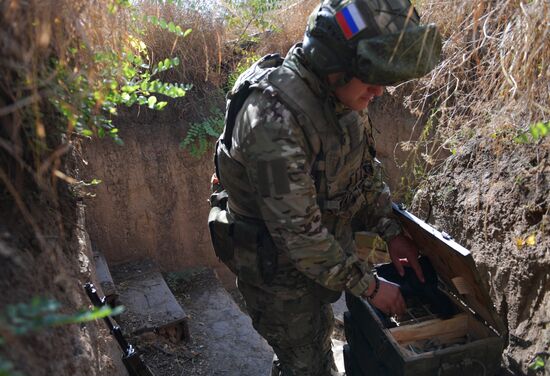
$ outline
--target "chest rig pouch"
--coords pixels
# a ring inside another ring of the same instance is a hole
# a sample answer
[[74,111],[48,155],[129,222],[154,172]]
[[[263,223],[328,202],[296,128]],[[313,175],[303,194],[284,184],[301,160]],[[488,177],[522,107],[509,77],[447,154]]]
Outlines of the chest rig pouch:
[[374,175],[378,167],[375,162],[372,136],[368,130],[361,122],[356,112],[350,112],[337,118],[330,97],[314,95],[311,88],[290,69],[284,66],[269,75],[266,81],[276,90],[278,96],[289,108],[299,123],[309,143],[311,174],[315,182],[317,202],[323,215],[323,223],[332,234],[339,238],[343,229],[367,202],[363,192],[365,181]]
[[[213,247],[218,258],[227,265],[232,272],[242,277],[242,274],[253,274],[256,269],[260,272],[260,277],[267,284],[271,283],[277,271],[277,250],[269,233],[263,222],[239,217],[232,214],[227,210],[227,203],[228,197],[227,193],[223,188],[223,181],[210,198],[211,208],[208,221]],[[239,77],[232,90],[227,96],[227,102],[224,131],[216,143],[216,154],[214,159],[217,177],[221,177],[218,167],[217,156],[219,148],[224,148],[228,156],[231,149],[232,135],[237,115],[247,98],[258,83],[272,71],[281,65],[284,60],[277,54],[265,56],[254,64]],[[256,257],[256,267],[252,268],[245,262],[239,262],[245,254],[252,254]]]

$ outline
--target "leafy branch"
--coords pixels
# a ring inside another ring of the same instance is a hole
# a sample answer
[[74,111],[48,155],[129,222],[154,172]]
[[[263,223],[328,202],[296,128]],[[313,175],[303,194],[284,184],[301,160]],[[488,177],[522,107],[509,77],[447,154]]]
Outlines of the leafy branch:
[[29,303],[21,303],[10,305],[6,307],[4,316],[0,317],[0,326],[15,335],[23,335],[46,328],[69,324],[82,323],[120,314],[125,309],[121,306],[113,308],[108,306],[96,307],[90,310],[83,310],[79,312],[71,314],[63,314],[58,312],[61,307],[60,303],[54,300],[36,297]]
[[546,136],[550,133],[550,121],[544,122],[538,122],[530,126],[528,131],[521,134],[514,139],[518,143],[523,144],[531,142],[535,142],[541,139]]
[[[106,49],[101,46],[92,47],[82,44],[69,48],[68,59],[55,61],[55,75],[57,83],[53,89],[54,95],[49,99],[68,122],[68,130],[88,137],[96,135],[100,137],[109,136],[117,143],[122,144],[117,128],[112,124],[112,117],[116,115],[118,106],[145,105],[152,110],[162,110],[169,102],[159,100],[157,95],[173,98],[184,97],[192,85],[177,83],[167,83],[155,78],[160,73],[181,65],[178,57],[166,58],[153,65],[148,55],[147,45],[135,35],[140,35],[140,29],[135,25],[128,37],[128,42],[119,50]],[[183,38],[190,34],[191,28],[184,31],[173,23],[151,16],[146,20]],[[128,0],[114,0],[109,11],[122,7],[127,8],[135,16],[136,11]],[[91,56],[90,63],[78,64],[82,60],[81,56]]]
[[180,37],[186,37],[193,31],[189,28],[184,31],[179,25],[175,25],[173,21],[168,21],[162,18],[154,16],[145,16],[145,20],[152,24],[170,32],[175,34]]
[[[7,306],[4,313],[0,317],[0,332],[9,333],[17,336],[24,335],[51,327],[56,327],[62,325],[82,323],[97,320],[109,316],[117,315],[124,311],[124,307],[120,306],[113,308],[108,306],[96,307],[90,310],[84,310],[71,314],[63,314],[58,312],[61,307],[60,303],[54,300],[36,297],[29,303],[20,303]],[[0,357],[0,376],[21,376],[21,373],[15,371],[13,363]],[[4,346],[6,343],[5,339],[0,333],[0,346]]]
[[224,124],[224,113],[218,108],[211,109],[211,115],[202,122],[192,124],[187,132],[186,136],[180,144],[180,148],[189,150],[191,155],[197,158],[201,157],[213,144],[213,142],[220,135],[223,130]]

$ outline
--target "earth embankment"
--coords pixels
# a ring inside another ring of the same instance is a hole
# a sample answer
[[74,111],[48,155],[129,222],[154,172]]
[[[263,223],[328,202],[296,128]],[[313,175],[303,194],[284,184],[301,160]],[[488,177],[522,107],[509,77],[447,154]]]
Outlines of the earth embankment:
[[165,112],[129,111],[121,115],[117,120],[124,146],[117,145],[108,139],[96,140],[83,146],[83,158],[86,162],[85,175],[86,180],[98,179],[102,181],[94,190],[95,196],[87,200],[88,229],[93,246],[104,253],[108,262],[113,264],[147,258],[154,260],[164,271],[176,271],[192,266],[210,266],[218,270],[222,278],[230,279],[225,269],[212,252],[207,224],[209,206],[210,178],[213,172],[212,154],[208,152],[200,158],[194,158],[178,146],[185,135],[188,124],[174,107],[169,107]]

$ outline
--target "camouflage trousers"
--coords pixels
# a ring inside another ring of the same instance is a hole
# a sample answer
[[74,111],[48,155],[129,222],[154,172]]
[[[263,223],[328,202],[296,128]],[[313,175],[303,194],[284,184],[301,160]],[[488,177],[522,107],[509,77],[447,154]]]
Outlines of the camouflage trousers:
[[331,376],[336,369],[331,348],[331,335],[334,323],[334,319],[331,305],[323,302],[313,294],[308,294],[299,298],[291,298],[292,292],[290,290],[287,299],[281,292],[280,285],[276,292],[271,293],[265,286],[255,286],[238,279],[238,287],[243,296],[254,327],[259,334],[266,339],[273,349],[278,359],[278,364],[274,366],[272,376]]

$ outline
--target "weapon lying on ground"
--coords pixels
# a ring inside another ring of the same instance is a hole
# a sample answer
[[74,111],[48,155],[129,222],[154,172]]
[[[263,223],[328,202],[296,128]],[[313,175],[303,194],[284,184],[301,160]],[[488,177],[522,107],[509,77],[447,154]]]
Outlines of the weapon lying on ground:
[[[122,360],[130,376],[155,376],[152,372],[142,360],[137,351],[132,345],[127,342],[123,335],[120,327],[112,322],[108,315],[104,320],[111,333],[115,338],[119,345],[123,353]],[[90,300],[95,307],[101,307],[105,305],[105,297],[100,298],[94,285],[88,282],[84,287],[87,294]]]

